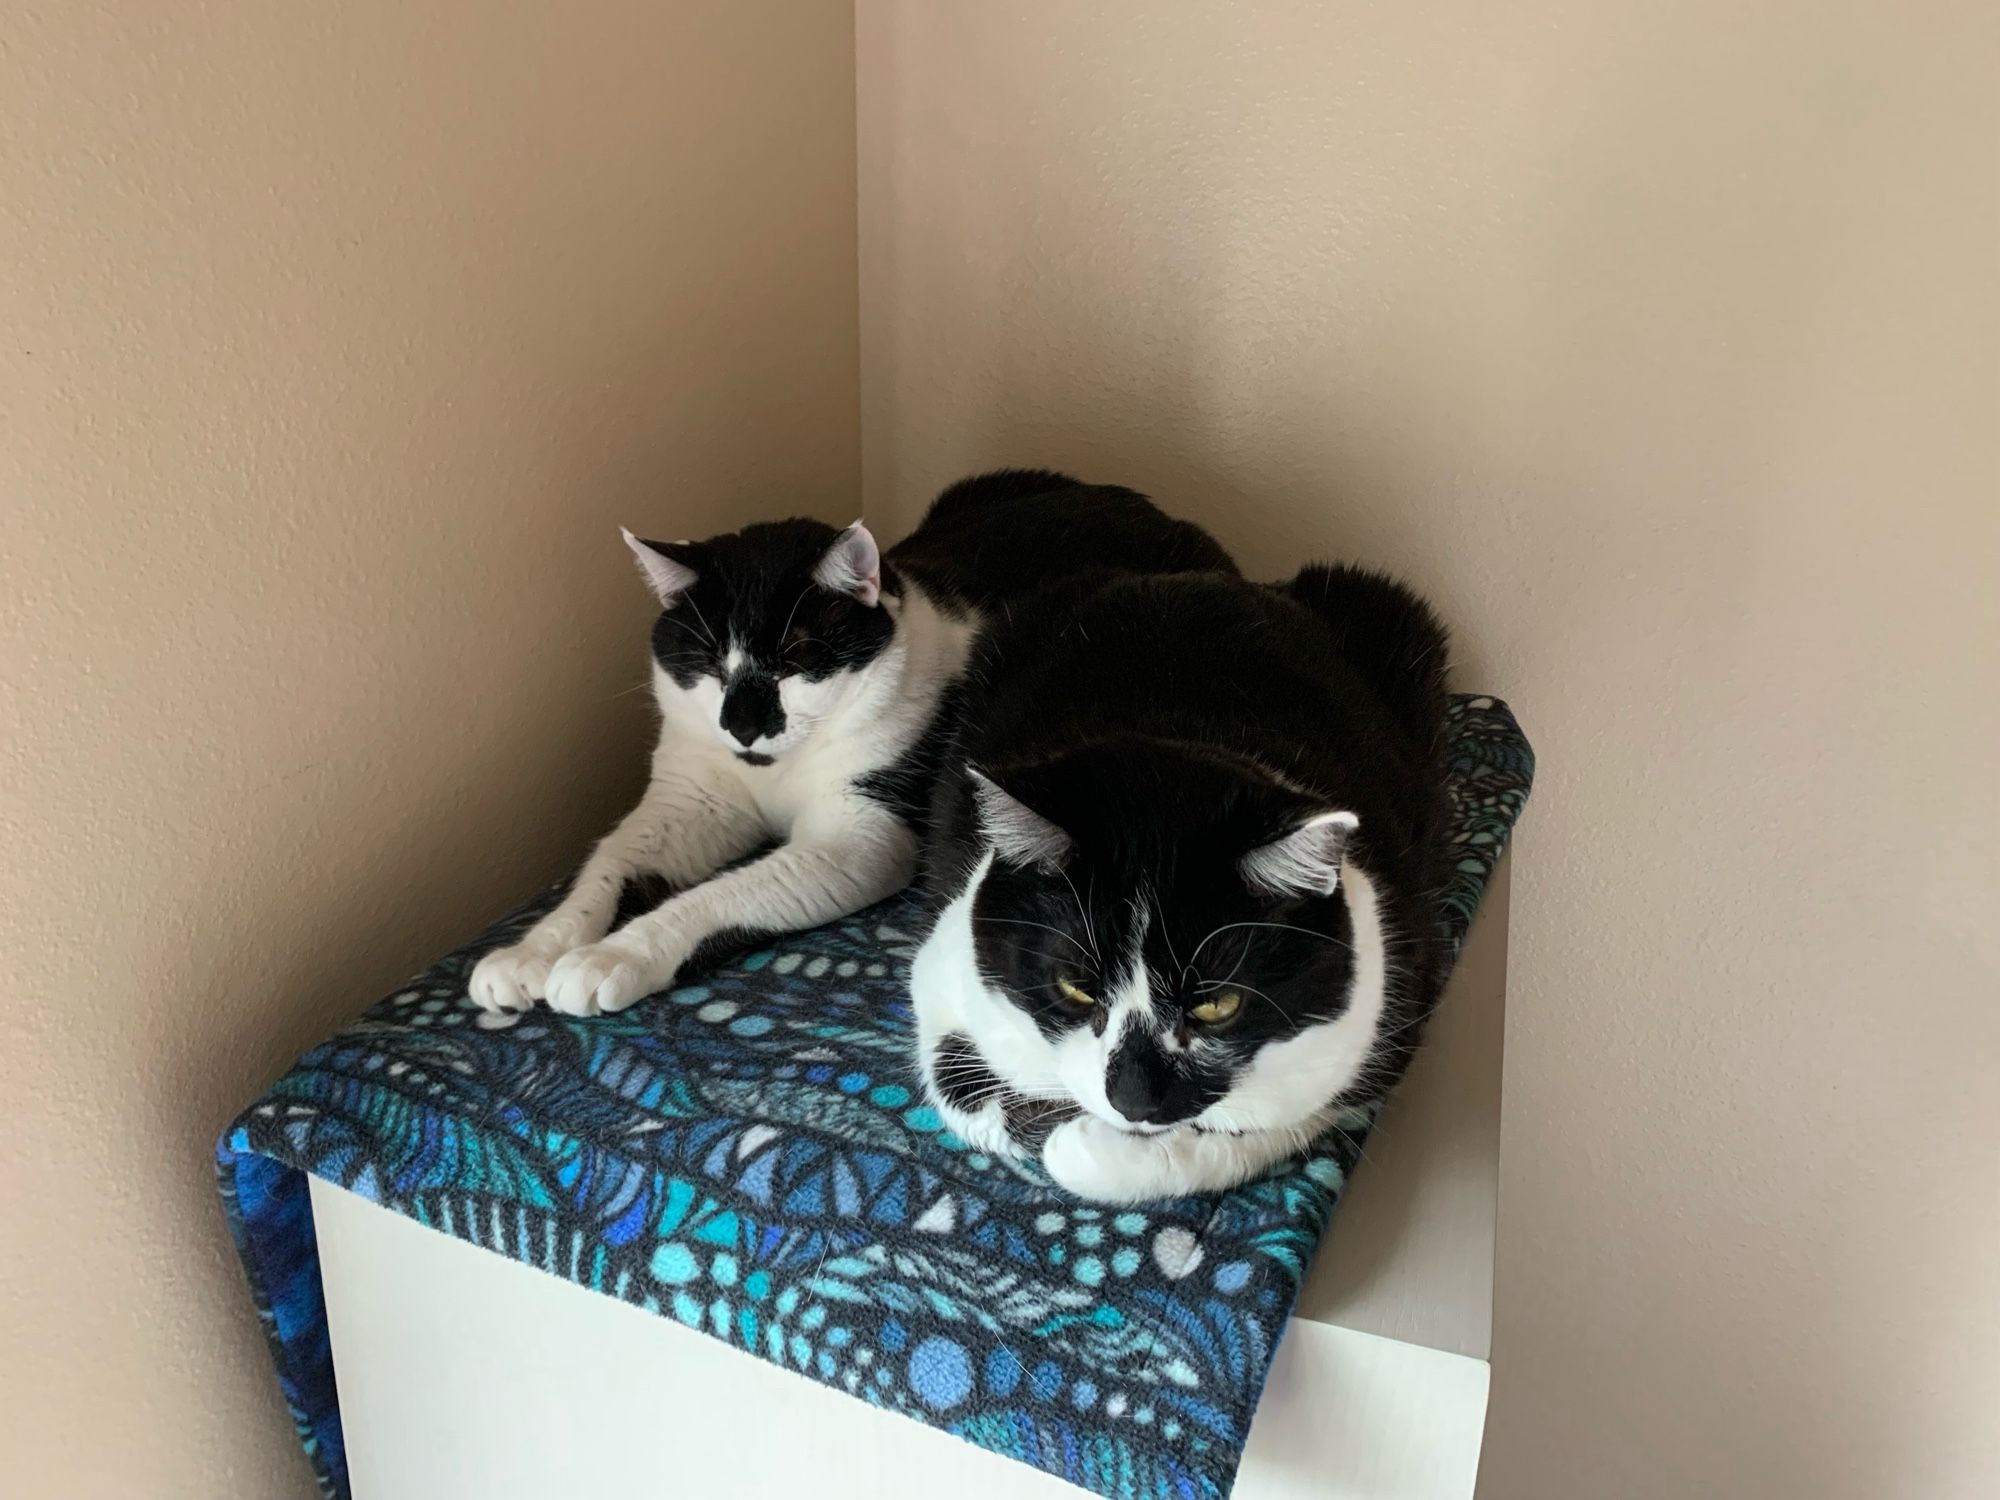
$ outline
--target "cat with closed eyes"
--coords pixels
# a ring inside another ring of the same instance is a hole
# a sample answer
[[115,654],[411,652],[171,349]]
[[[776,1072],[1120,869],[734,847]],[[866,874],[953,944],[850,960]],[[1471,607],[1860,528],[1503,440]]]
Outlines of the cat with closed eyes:
[[[648,786],[638,804],[594,850],[559,903],[514,943],[485,955],[470,976],[471,998],[491,1012],[523,1011],[539,1001],[573,1016],[614,1012],[669,986],[685,967],[716,950],[838,919],[897,891],[913,876],[928,797],[969,653],[982,630],[1031,595],[1075,576],[1234,568],[1226,554],[1199,529],[1173,520],[1131,490],[1084,485],[1057,473],[1012,470],[961,481],[938,497],[915,532],[884,555],[867,528],[798,519],[756,525],[696,543],[625,539],[662,610],[652,630],[652,685],[661,723]],[[664,882],[672,894],[613,931],[623,893],[640,882]]]
[[980,1150],[1038,1156],[1056,1183],[1086,1198],[1121,1204],[1229,1188],[1299,1152],[1346,1107],[1375,1101],[1402,1073],[1447,969],[1434,904],[1442,873],[1446,635],[1429,608],[1397,583],[1356,569],[1313,567],[1275,588],[1217,571],[1112,579],[995,627],[980,642],[961,729],[936,792],[925,873],[936,919],[913,964],[912,988],[926,1089],[949,1128]]

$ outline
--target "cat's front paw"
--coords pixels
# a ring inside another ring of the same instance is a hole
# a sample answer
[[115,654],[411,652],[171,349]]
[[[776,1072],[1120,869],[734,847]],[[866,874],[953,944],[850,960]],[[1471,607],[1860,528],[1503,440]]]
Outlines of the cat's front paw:
[[1166,1154],[1161,1137],[1124,1132],[1087,1113],[1057,1126],[1043,1146],[1042,1165],[1057,1184],[1078,1197],[1112,1204],[1129,1204],[1163,1196],[1161,1177]]
[[1008,1130],[1004,1110],[998,1100],[989,1100],[973,1112],[950,1104],[933,1089],[931,1096],[933,1106],[945,1127],[971,1150],[1001,1157],[1020,1157],[1027,1154]]
[[485,954],[474,967],[468,983],[469,996],[481,1009],[496,1013],[525,1011],[545,996],[550,971],[568,949],[566,945],[554,939],[537,937],[532,933],[520,942]]
[[662,963],[648,951],[611,939],[570,950],[555,963],[547,978],[545,999],[552,1010],[580,1017],[618,1012],[648,995],[669,987],[677,966]]

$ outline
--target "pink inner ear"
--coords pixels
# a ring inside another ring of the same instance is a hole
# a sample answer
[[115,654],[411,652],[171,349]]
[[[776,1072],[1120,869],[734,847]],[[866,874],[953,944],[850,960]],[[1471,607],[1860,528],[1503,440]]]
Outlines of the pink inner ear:
[[659,551],[651,544],[621,526],[621,532],[651,590],[663,607],[671,607],[682,593],[692,586],[698,576],[694,570]]
[[857,521],[837,538],[814,571],[814,581],[830,591],[850,596],[858,602],[871,607],[878,603],[880,592],[880,553],[875,540],[864,524]]

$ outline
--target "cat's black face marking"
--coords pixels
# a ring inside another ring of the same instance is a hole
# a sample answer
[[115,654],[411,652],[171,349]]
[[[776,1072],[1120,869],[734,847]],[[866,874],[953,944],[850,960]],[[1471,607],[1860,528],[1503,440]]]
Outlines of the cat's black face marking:
[[700,542],[647,544],[695,572],[695,581],[657,621],[653,638],[655,659],[684,687],[705,675],[728,678],[730,651],[740,652],[739,664],[775,679],[798,675],[814,682],[868,663],[886,644],[893,630],[885,611],[818,586],[812,574],[841,533],[839,529],[813,519],[756,524]]
[[[652,632],[653,654],[661,669],[684,690],[708,676],[723,684],[720,727],[744,747],[782,735],[787,726],[783,684],[792,680],[818,684],[871,663],[890,641],[894,626],[886,609],[829,587],[814,575],[843,534],[839,529],[811,519],[756,524],[700,542],[641,544],[693,573],[693,581],[667,603]],[[769,758],[743,755],[750,764],[769,764]]]
[[1241,860],[1314,810],[1296,795],[1226,764],[1142,743],[1110,743],[1050,765],[999,773],[1001,783],[1071,835],[1072,845],[1059,869],[994,862],[973,901],[974,944],[981,974],[1027,1013],[1053,1047],[1090,1037],[1102,1061],[1104,1092],[1112,1108],[1135,1126],[1158,1127],[1192,1120],[1226,1098],[1266,1046],[1339,1019],[1348,1007],[1354,934],[1345,896],[1275,896],[1255,890],[1241,873]]

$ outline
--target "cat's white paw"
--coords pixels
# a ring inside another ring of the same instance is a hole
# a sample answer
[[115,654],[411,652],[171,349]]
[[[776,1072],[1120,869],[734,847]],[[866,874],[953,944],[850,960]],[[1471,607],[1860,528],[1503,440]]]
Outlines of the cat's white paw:
[[1003,1109],[998,1100],[988,1100],[977,1112],[969,1112],[948,1103],[934,1090],[930,1090],[932,1104],[946,1128],[972,1150],[1000,1157],[1018,1157],[1024,1154],[1021,1146],[1008,1132]]
[[676,967],[662,964],[649,953],[613,938],[571,950],[558,960],[548,975],[545,997],[551,1009],[578,1017],[619,1012],[643,997],[669,987]]
[[532,935],[520,942],[488,953],[477,962],[467,985],[470,998],[485,1011],[497,1013],[527,1010],[544,997],[550,971],[567,950],[565,943]]
[[1161,1196],[1166,1149],[1163,1137],[1122,1131],[1093,1116],[1084,1115],[1056,1127],[1043,1146],[1042,1165],[1058,1185],[1075,1195],[1089,1200],[1117,1204],[1134,1203]]

